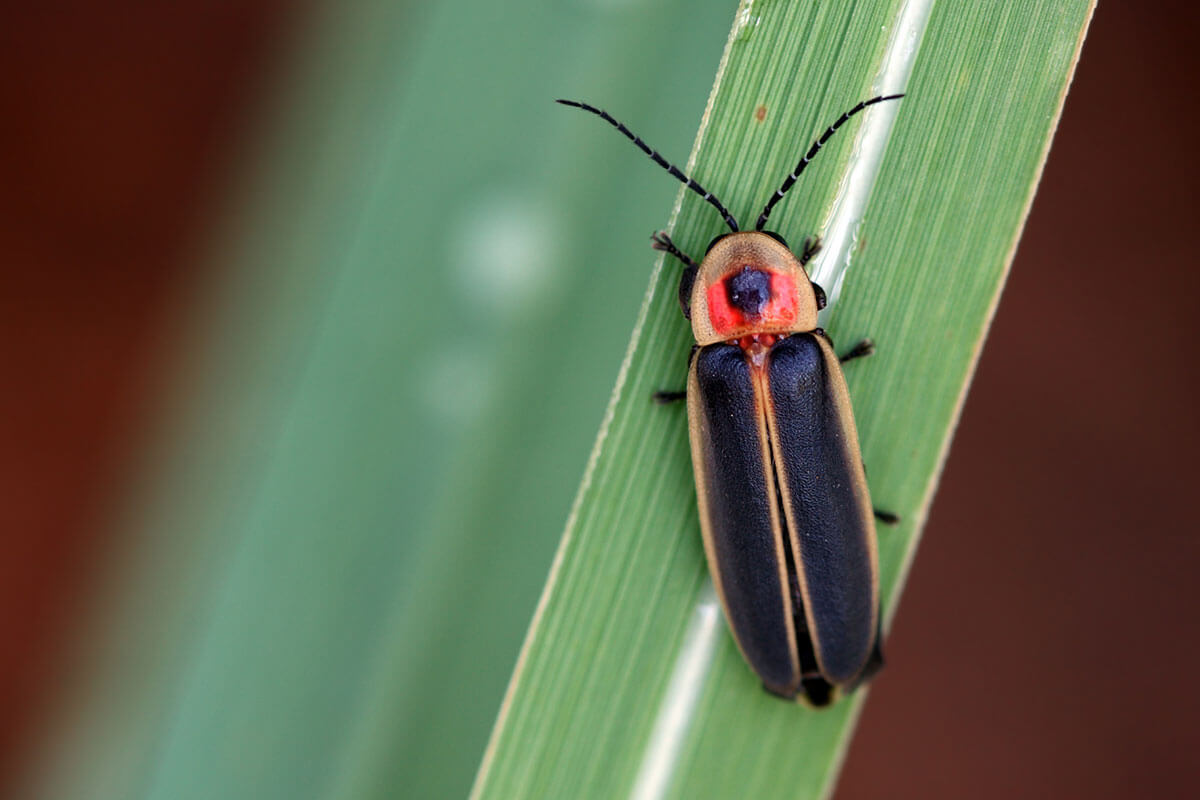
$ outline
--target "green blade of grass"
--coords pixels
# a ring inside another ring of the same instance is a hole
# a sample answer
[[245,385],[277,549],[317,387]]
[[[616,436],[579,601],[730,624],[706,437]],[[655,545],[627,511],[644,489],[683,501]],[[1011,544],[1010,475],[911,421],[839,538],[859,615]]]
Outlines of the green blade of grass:
[[[651,795],[675,797],[818,796],[829,791],[864,692],[828,711],[812,712],[765,695],[722,628],[713,660],[687,709],[665,709],[692,622],[705,604],[705,579],[682,410],[654,407],[651,392],[682,385],[689,335],[675,301],[675,274],[660,265],[655,271],[600,437],[475,785],[474,797],[616,797],[633,792],[658,744],[664,710],[688,720]],[[869,335],[879,343],[879,354],[846,369],[876,506],[900,513],[904,522],[879,534],[886,615],[892,613],[971,374],[1025,219],[1091,13],[1091,2],[1011,1],[985,4],[936,3],[923,27],[920,47],[863,221],[857,228],[843,291],[824,324],[838,343]],[[863,2],[807,4],[742,3],[693,153],[691,175],[716,194],[746,226],[813,136],[851,104],[870,95],[902,3]],[[771,220],[792,243],[822,231],[842,178],[855,161],[854,136],[848,133],[831,143]],[[700,199],[683,192],[672,236],[685,251],[699,256],[722,222]]]

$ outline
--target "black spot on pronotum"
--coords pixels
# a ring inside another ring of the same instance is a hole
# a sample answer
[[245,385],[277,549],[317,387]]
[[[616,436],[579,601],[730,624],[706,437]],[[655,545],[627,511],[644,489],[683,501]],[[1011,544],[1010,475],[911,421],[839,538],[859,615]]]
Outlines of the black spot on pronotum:
[[770,278],[766,272],[746,266],[739,272],[726,279],[726,289],[729,303],[749,316],[758,316],[770,300]]

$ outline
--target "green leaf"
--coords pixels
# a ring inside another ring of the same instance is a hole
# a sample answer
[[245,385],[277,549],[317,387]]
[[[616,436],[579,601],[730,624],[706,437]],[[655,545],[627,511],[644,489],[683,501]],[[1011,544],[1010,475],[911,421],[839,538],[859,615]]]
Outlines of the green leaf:
[[[676,268],[659,263],[651,282],[605,422],[476,783],[474,797],[613,797],[640,793],[681,798],[819,796],[829,791],[865,691],[827,711],[814,712],[765,695],[720,625],[710,665],[693,644],[711,603],[699,539],[683,411],[653,406],[651,392],[681,386],[690,337],[675,299]],[[901,514],[902,524],[879,533],[886,614],[894,610],[965,392],[1038,180],[1093,5],[1087,1],[1014,0],[986,4],[936,3],[914,37],[899,37],[897,50],[918,49],[866,210],[844,255],[849,265],[841,294],[822,324],[843,346],[869,334],[879,345],[877,356],[848,365],[847,372],[875,505]],[[687,172],[716,194],[746,227],[813,137],[852,104],[879,91],[880,74],[903,4],[896,2],[794,4],[742,3]],[[860,160],[854,133],[861,120],[833,139],[772,217],[771,226],[794,243],[827,230],[843,180]],[[697,197],[680,189],[682,203],[672,229],[676,243],[697,257],[722,226],[719,217]],[[689,659],[694,660],[693,692],[676,693]],[[834,269],[828,259],[816,265],[818,281]],[[613,134],[609,146],[640,156]],[[602,124],[580,114],[577,130]]]

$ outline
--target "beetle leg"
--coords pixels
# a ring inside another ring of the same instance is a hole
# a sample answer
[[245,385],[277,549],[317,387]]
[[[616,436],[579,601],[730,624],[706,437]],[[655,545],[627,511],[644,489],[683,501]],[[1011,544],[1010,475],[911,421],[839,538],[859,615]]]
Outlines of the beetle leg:
[[657,232],[652,235],[652,248],[658,250],[668,253],[683,262],[687,267],[696,268],[698,265],[675,245],[666,232]]
[[[652,396],[654,401],[662,405],[668,405],[686,399],[686,390],[681,390],[677,391],[657,391]],[[688,364],[690,370],[692,360],[695,356],[696,352],[700,349],[699,345],[694,344],[689,351]]]
[[871,355],[875,352],[875,346],[873,341],[869,338],[864,338],[857,343],[851,350],[839,357],[840,363],[845,363],[854,359]]
[[[875,518],[887,525],[895,525],[899,523],[900,517],[894,513],[873,508]],[[866,473],[866,465],[863,461],[863,466],[864,476]]]
[[658,391],[653,394],[653,398],[655,402],[664,405],[671,404],[686,399],[687,393],[685,389],[678,391]]
[[891,512],[883,511],[879,509],[873,509],[874,515],[876,518],[885,524],[890,525],[895,525],[899,523],[901,517]]
[[658,232],[652,235],[652,248],[665,252],[677,258],[685,264],[685,268],[681,276],[679,291],[679,302],[684,318],[690,320],[690,299],[694,283],[698,270],[698,265],[688,256],[679,249],[665,232]]
[[806,266],[809,261],[821,250],[821,246],[820,237],[806,237],[803,249],[799,259],[801,265]]

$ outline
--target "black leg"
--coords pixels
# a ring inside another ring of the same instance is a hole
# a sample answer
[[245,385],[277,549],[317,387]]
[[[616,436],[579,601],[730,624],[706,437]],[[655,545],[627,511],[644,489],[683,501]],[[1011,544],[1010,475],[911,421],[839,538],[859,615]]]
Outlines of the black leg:
[[679,249],[665,232],[657,232],[652,235],[652,248],[658,250],[668,253],[683,262],[686,266],[694,268],[698,265],[688,256]]
[[873,341],[869,338],[865,338],[860,341],[848,352],[840,356],[841,363],[845,363],[854,359],[871,355],[875,352],[875,346]]
[[888,525],[894,525],[899,523],[900,517],[893,513],[877,509],[873,509],[875,517],[880,521]]
[[654,401],[662,405],[666,405],[678,402],[686,399],[686,389],[679,391],[658,391],[653,394]]
[[806,266],[809,261],[821,250],[820,237],[814,237],[812,238],[806,238],[802,252],[799,259],[802,266]]
[[665,232],[658,232],[652,235],[652,248],[665,252],[677,258],[685,264],[685,269],[681,275],[678,298],[682,314],[686,319],[690,320],[690,300],[695,279],[698,272],[698,265],[688,256],[680,250],[676,246]]

